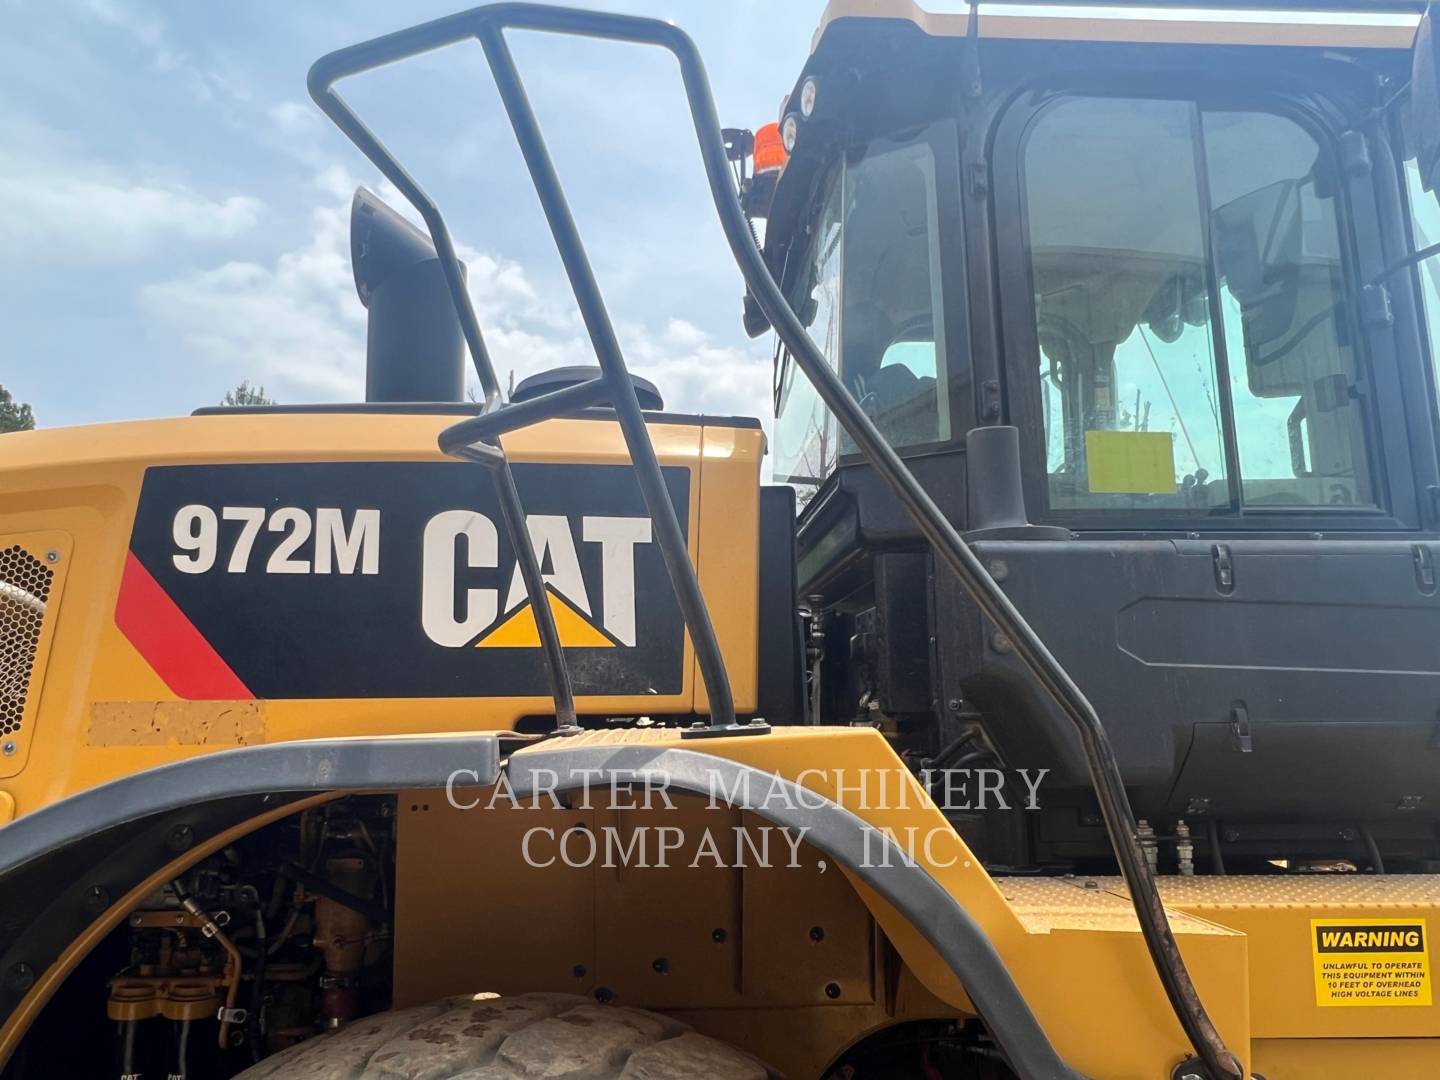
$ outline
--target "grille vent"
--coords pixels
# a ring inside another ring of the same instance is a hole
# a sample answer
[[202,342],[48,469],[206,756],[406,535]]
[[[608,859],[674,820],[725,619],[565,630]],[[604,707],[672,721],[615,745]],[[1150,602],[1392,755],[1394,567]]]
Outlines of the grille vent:
[[0,736],[9,737],[20,730],[28,695],[53,575],[50,569],[19,545],[0,549]]

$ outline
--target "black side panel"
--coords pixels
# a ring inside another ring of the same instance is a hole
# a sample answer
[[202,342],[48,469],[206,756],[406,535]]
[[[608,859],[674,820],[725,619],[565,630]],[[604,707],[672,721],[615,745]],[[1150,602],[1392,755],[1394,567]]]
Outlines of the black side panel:
[[[1379,819],[1399,813],[1433,814],[1440,799],[1440,596],[1436,589],[1437,544],[1395,541],[1263,540],[1199,541],[985,542],[975,548],[988,565],[1003,564],[1003,588],[1097,705],[1139,813],[1184,812],[1189,801],[1203,799],[1218,813],[1236,816],[1288,813],[1305,804],[1316,814]],[[1059,719],[1041,720],[1048,705],[1018,663],[987,628],[976,683],[1014,765],[1061,765],[1060,748],[1044,742],[1044,730],[1062,730]],[[1083,777],[1057,774],[1055,780],[1083,784]]]
[[926,614],[931,555],[922,553],[882,553],[875,557],[875,606],[873,656],[875,686],[882,711],[892,714],[929,713],[935,706],[930,674],[930,624]]
[[795,526],[795,490],[787,486],[767,486],[760,489],[759,569],[758,688],[757,714],[775,724],[797,724],[805,722],[802,624],[799,616]]
[[[819,591],[829,594],[833,588],[846,589],[850,578],[838,581],[860,561],[858,548],[907,547],[918,549],[923,543],[922,534],[883,480],[868,463],[842,463],[805,516],[799,531],[801,582],[804,592]],[[952,524],[963,531],[967,520],[967,493],[964,450],[960,448],[906,459],[916,478]]]

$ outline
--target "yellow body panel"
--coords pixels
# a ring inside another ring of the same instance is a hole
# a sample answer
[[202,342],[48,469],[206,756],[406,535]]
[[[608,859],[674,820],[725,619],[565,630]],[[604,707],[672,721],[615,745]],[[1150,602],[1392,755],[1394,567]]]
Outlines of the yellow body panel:
[[[410,1005],[470,986],[482,971],[489,989],[607,990],[623,1003],[681,1011],[701,1029],[735,1039],[798,1076],[814,1076],[870,1027],[936,1016],[964,1017],[974,1008],[943,962],[917,932],[868,889],[806,847],[797,863],[722,869],[689,865],[701,830],[726,837],[741,815],[700,798],[675,798],[676,807],[612,809],[597,790],[590,809],[513,808],[483,792],[475,809],[456,809],[441,790],[402,795],[397,874],[396,1003]],[[759,737],[682,741],[677,732],[597,732],[566,740],[563,746],[643,744],[709,752],[797,782],[835,801],[903,842],[913,836],[917,859],[956,896],[995,943],[1042,1024],[1064,1057],[1089,1076],[1138,1078],[1162,1075],[1183,1056],[1184,1040],[1159,987],[1128,901],[1075,881],[992,879],[928,800],[880,733],[869,728],[790,728]],[[1243,1048],[1249,1040],[1246,938],[1209,921],[1175,912],[1174,927],[1200,988],[1229,1043]],[[522,846],[528,830],[563,831],[580,823],[591,836],[618,822],[624,830],[681,826],[687,839],[667,867],[568,867],[538,832],[527,855],[549,866],[530,866]],[[460,940],[431,930],[463,919],[467,899],[484,892],[491,917]],[[810,1027],[805,1050],[781,1037],[833,1009],[838,1017]],[[757,1007],[793,1016],[767,1040]],[[761,819],[744,816],[753,834]],[[751,1029],[734,1013],[756,1018]]]
[[[861,882],[816,870],[819,856],[807,847],[799,868],[534,868],[522,858],[522,837],[534,828],[672,825],[687,829],[679,861],[687,863],[697,830],[729,830],[737,815],[699,799],[680,800],[677,810],[604,806],[602,791],[592,809],[455,809],[436,791],[405,794],[401,810],[396,1000],[405,1005],[468,987],[480,970],[503,992],[520,986],[610,991],[622,1002],[676,1011],[707,1032],[739,1042],[798,1076],[815,1075],[870,1030],[909,1020],[974,1015],[970,1001],[920,934]],[[898,838],[934,836],[916,846],[917,860],[960,901],[995,944],[1059,1053],[1086,1075],[1110,1078],[1163,1077],[1186,1054],[1184,1039],[1161,991],[1120,879],[991,878],[921,793],[882,735],[868,728],[780,729],[765,737],[683,742],[675,732],[590,733],[572,743],[700,749],[796,781]],[[1173,928],[1202,997],[1229,1045],[1267,1076],[1312,1076],[1305,1063],[1323,1060],[1326,1044],[1367,1063],[1373,1076],[1440,1076],[1440,1024],[1434,1008],[1317,1008],[1310,948],[1312,918],[1440,920],[1440,889],[1432,877],[1306,877],[1161,878]],[[494,924],[457,943],[424,930],[463,918],[466,899],[484,889],[502,905]],[[437,880],[431,868],[453,851],[476,853],[455,879]],[[544,919],[534,919],[534,896],[544,894]]]
[[[815,1076],[867,1033],[908,1020],[973,1016],[969,1000],[919,933],[848,874],[820,870],[815,851],[801,847],[800,866],[720,870],[686,865],[698,829],[733,829],[741,815],[694,799],[671,810],[611,806],[602,788],[590,809],[483,806],[462,811],[440,789],[399,793],[395,993],[401,1006],[453,991],[608,990],[622,1003],[673,1011],[702,1030],[739,1043],[798,1077]],[[990,878],[921,794],[879,731],[863,728],[797,728],[755,737],[683,742],[675,731],[593,732],[563,745],[683,747],[738,761],[820,792],[900,839],[934,833],[934,843],[915,846],[917,861],[967,909],[993,941],[1058,1052],[1087,1076],[1131,1079],[1165,1076],[1186,1052],[1117,879]],[[1294,894],[1278,893],[1273,878],[1162,879],[1174,930],[1201,993],[1229,1045],[1270,1078],[1312,1076],[1329,1043],[1363,1075],[1440,1076],[1440,1031],[1433,1006],[1405,1010],[1403,1030],[1385,1008],[1313,1010],[1302,998],[1312,987],[1308,919],[1348,912],[1358,917],[1440,918],[1431,879],[1316,878]],[[522,856],[525,833],[539,825],[562,829],[576,823],[632,829],[646,823],[682,827],[686,839],[673,868],[529,866]],[[47,972],[0,1035],[0,1058],[7,1054],[43,1001],[98,937],[97,928]],[[195,860],[187,853],[112,907],[96,926],[114,927],[138,897]],[[854,783],[855,768],[895,777],[883,797]]]
[[[116,597],[146,466],[283,462],[446,461],[436,448],[436,435],[455,419],[453,415],[272,414],[198,417],[8,434],[0,464],[0,538],[19,538],[38,553],[59,548],[67,603],[53,604],[43,632],[48,657],[34,679],[39,705],[13,755],[0,756],[0,795],[17,816],[103,781],[227,746],[329,736],[510,728],[523,716],[550,712],[548,697],[485,697],[481,709],[474,698],[364,698],[181,702],[115,625]],[[758,428],[704,426],[700,423],[651,423],[650,430],[661,464],[691,470],[688,533],[741,711],[755,708],[758,589],[758,487],[764,436]],[[505,447],[515,462],[628,464],[618,425],[605,419],[554,420],[504,437]],[[697,708],[694,657],[687,637],[684,644],[683,685],[678,694],[585,697],[580,710],[617,715],[689,713]],[[476,484],[490,482],[477,466]]]
[[1388,1038],[1382,1042],[1372,1039],[1260,1039],[1254,1045],[1253,1068],[1267,1080],[1313,1080],[1325,1077],[1382,1077],[1386,1080],[1431,1080],[1440,1073],[1440,1052],[1433,1037],[1429,1039]]
[[[1392,920],[1424,920],[1429,928],[1440,929],[1440,876],[1336,874],[1235,879],[1218,877],[1168,878],[1162,880],[1162,895],[1170,906],[1241,930],[1250,941],[1252,972],[1252,1026],[1257,1039],[1291,1039],[1299,1037],[1433,1037],[1440,1034],[1434,1006],[1319,1006],[1311,946],[1312,920],[1343,920],[1363,924]],[[1427,942],[1431,967],[1440,956],[1432,943]]]

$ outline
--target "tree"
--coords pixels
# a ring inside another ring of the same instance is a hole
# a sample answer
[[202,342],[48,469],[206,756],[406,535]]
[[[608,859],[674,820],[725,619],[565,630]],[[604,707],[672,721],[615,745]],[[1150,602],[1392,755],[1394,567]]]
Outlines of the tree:
[[0,432],[34,430],[35,422],[31,406],[27,403],[16,403],[11,393],[4,386],[0,386]]
[[220,404],[225,407],[248,406],[275,405],[275,401],[267,396],[263,385],[251,386],[247,380],[243,380],[237,388],[226,393]]

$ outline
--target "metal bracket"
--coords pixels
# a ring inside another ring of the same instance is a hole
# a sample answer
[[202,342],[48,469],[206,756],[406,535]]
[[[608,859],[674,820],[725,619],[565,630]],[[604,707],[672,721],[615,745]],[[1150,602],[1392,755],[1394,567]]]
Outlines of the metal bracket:
[[982,159],[970,162],[969,175],[969,192],[972,198],[977,201],[984,201],[988,198],[990,189],[989,182],[988,163]]
[[1352,130],[1340,135],[1340,153],[1342,166],[1348,175],[1361,176],[1369,174],[1373,167],[1368,142],[1362,132]]
[[1231,713],[1231,747],[1241,753],[1253,753],[1253,744],[1250,720],[1248,709],[1244,701],[1237,701],[1232,704]]
[[1217,587],[1223,594],[1233,592],[1235,584],[1235,576],[1233,560],[1229,546],[1224,544],[1217,544],[1212,547],[1212,556]]
[[764,719],[753,719],[746,723],[737,723],[726,725],[696,723],[681,731],[681,739],[697,739],[723,737],[764,735],[770,733],[771,727]]
[[1415,543],[1412,547],[1412,554],[1418,590],[1426,596],[1435,593],[1437,581],[1433,556],[1429,544]]
[[1369,326],[1388,327],[1394,324],[1394,317],[1390,289],[1384,284],[1367,284],[1361,289],[1360,304],[1362,321]]

